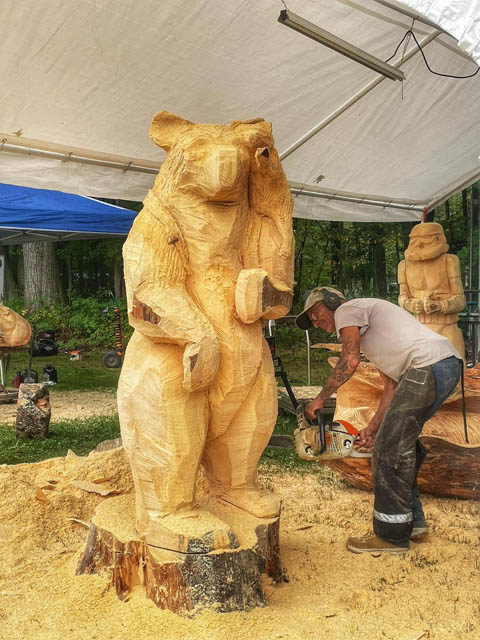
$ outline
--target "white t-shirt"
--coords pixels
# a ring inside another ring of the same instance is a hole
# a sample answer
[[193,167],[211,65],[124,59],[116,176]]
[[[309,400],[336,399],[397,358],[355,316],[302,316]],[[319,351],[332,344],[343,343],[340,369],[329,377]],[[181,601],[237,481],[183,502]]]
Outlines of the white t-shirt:
[[462,359],[448,339],[434,332],[418,322],[411,314],[399,307],[385,300],[370,298],[353,299],[339,306],[334,315],[337,337],[341,340],[340,329],[350,326],[358,326],[360,334],[360,349],[374,365],[393,380],[398,381],[409,367],[419,368],[427,366],[451,356]]

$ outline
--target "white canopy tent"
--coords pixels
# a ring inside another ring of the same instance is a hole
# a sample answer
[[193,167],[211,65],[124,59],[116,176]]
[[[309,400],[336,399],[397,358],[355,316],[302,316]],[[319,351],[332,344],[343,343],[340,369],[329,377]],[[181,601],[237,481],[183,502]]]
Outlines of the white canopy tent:
[[[295,216],[330,220],[385,221],[417,220],[453,193],[480,178],[480,75],[463,80],[430,74],[412,38],[389,63],[405,71],[405,82],[394,82],[279,24],[276,19],[286,3],[281,0],[240,0],[234,3],[221,0],[115,0],[5,0],[2,4],[0,51],[1,86],[0,137],[0,182],[100,197],[143,200],[165,155],[147,136],[153,113],[165,109],[196,122],[219,122],[260,117],[273,122],[274,134],[294,196]],[[400,2],[377,0],[288,0],[288,9],[385,61],[391,56],[415,17],[413,29],[433,70],[459,76],[473,73],[480,58],[480,0],[407,0]]]

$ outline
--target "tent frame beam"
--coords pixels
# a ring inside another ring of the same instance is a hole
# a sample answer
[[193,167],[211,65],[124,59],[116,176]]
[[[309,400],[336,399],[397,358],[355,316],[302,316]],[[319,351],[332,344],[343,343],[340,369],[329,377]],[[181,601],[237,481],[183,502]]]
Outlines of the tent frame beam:
[[0,133],[0,152],[6,152],[61,160],[63,162],[73,162],[119,169],[127,171],[151,174],[157,174],[162,163],[119,156],[114,156],[99,152],[75,148],[69,148],[65,146],[36,140],[22,139],[6,134]]
[[448,190],[427,204],[426,213],[430,211],[441,205],[453,195],[458,192],[460,192],[467,188],[480,179],[480,170],[476,170],[466,178],[456,185],[448,188]]
[[[387,78],[383,76],[379,76],[366,85],[334,111],[311,129],[281,153],[279,154],[280,160],[283,160],[293,153],[323,129],[325,128]],[[403,57],[392,65],[398,68],[420,52],[416,44]],[[438,30],[431,33],[420,42],[422,49],[426,46],[442,33]]]
[[289,183],[291,193],[297,197],[306,196],[359,204],[375,206],[386,208],[421,212],[425,212],[425,205],[421,204],[390,199],[381,199],[380,197],[358,194],[351,194],[347,192],[333,192],[317,190],[311,188],[307,185],[303,185],[296,183]]
[[387,8],[397,12],[406,16],[431,27],[443,33],[451,35],[446,31],[430,20],[424,16],[408,8],[399,7],[392,2],[390,2],[387,0],[375,0],[373,1]]

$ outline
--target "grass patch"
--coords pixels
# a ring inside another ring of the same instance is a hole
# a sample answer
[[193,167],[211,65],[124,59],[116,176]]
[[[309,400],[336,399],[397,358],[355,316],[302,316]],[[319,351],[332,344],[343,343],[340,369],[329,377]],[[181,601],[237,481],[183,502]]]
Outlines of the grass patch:
[[[0,427],[0,464],[14,464],[36,462],[52,457],[65,456],[69,448],[79,455],[85,455],[95,448],[99,442],[120,436],[118,416],[90,418],[83,420],[71,420],[51,423],[49,437],[44,440],[27,440],[15,441],[15,427],[6,426]],[[46,357],[37,357],[32,359],[32,369],[37,370],[41,382],[43,367],[48,364],[53,365],[57,370],[58,384],[49,388],[49,392],[53,394],[64,391],[95,391],[116,390],[121,369],[109,369],[103,365],[104,352],[90,352],[82,353],[82,359],[77,361],[69,361],[69,354]],[[277,353],[281,358],[289,380],[293,386],[307,385],[307,356],[306,343],[302,340],[294,342],[282,338],[282,332],[278,331]],[[303,473],[322,473],[323,465],[300,460],[293,449],[266,448],[259,463],[265,465],[272,471],[283,471],[294,470]],[[327,358],[333,354],[318,350],[311,350],[311,371],[312,385],[321,385],[330,370]],[[28,368],[29,356],[28,351],[12,354],[6,381],[9,385],[17,370],[22,371]],[[296,418],[290,414],[280,414],[275,427],[275,433],[292,435],[296,426]],[[316,341],[327,340],[324,336],[318,336]],[[278,384],[283,384],[279,377]]]
[[[58,385],[49,387],[50,394],[59,391],[87,391],[116,389],[121,369],[108,369],[103,363],[104,353],[94,352],[83,353],[81,360],[69,361],[69,354],[45,357],[36,357],[32,359],[32,369],[37,371],[39,382],[43,381],[43,366],[52,365],[57,371]],[[9,385],[17,370],[22,372],[28,368],[29,356],[27,351],[19,353],[12,354],[6,380]]]
[[51,423],[48,438],[41,440],[27,440],[21,439],[16,442],[15,433],[15,426],[1,426],[0,431],[0,464],[13,464],[38,462],[49,458],[66,456],[68,449],[81,456],[86,455],[96,447],[102,441],[119,437],[120,433],[118,415],[89,418],[85,420],[73,420]]

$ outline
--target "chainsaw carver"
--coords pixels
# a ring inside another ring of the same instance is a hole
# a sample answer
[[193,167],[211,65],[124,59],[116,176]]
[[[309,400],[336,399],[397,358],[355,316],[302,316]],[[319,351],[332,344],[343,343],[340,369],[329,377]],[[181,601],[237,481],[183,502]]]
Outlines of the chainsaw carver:
[[457,386],[464,362],[448,339],[435,333],[421,324],[405,310],[385,300],[370,298],[355,299],[347,302],[341,291],[328,287],[318,287],[312,290],[305,301],[304,310],[295,320],[299,328],[307,330],[313,326],[329,332],[335,331],[342,344],[342,351],[336,366],[316,398],[306,406],[305,412],[311,420],[329,397],[353,375],[360,361],[360,350],[377,367],[384,383],[384,388],[377,411],[367,427],[359,432],[359,445],[365,447],[374,446],[372,460],[374,490],[373,535],[358,538],[348,537],[347,548],[355,553],[370,552],[404,553],[409,548],[409,540],[419,538],[427,532],[427,525],[418,493],[416,477],[427,452],[418,439],[426,420],[430,419]]

